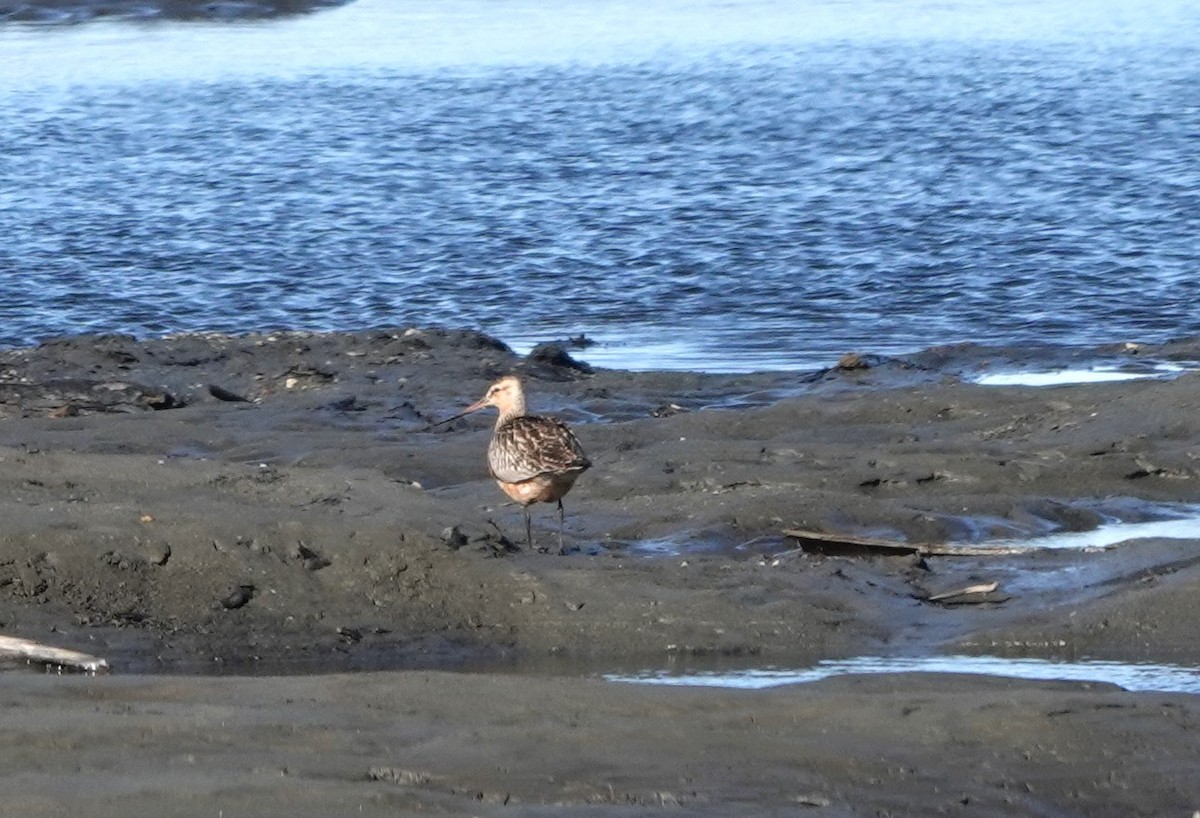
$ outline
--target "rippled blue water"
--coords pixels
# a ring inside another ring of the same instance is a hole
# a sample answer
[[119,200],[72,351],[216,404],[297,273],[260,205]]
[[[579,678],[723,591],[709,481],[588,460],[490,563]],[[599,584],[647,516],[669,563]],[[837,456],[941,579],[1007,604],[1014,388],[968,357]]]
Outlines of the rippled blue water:
[[0,27],[0,345],[66,332],[357,328],[381,324],[475,325],[517,346],[583,332],[606,343],[583,357],[608,365],[725,370],[822,365],[848,350],[894,352],[952,341],[1091,343],[1200,333],[1200,2],[1103,3],[882,0],[643,0],[446,0],[435,3],[364,0],[307,18],[246,25],[104,23],[65,28]]

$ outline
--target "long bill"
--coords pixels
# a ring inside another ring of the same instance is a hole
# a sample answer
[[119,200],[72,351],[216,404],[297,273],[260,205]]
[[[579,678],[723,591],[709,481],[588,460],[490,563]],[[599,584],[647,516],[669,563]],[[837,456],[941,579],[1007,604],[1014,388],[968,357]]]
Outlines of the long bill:
[[467,407],[459,413],[439,421],[430,424],[425,428],[427,430],[444,425],[484,408],[488,405],[485,399],[481,399]]

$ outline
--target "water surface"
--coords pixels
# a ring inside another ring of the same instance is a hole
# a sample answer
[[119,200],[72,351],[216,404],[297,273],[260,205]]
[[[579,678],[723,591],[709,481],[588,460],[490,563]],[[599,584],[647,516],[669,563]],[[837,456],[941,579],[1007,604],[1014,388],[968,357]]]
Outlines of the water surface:
[[841,660],[824,660],[809,668],[765,668],[678,674],[653,671],[633,675],[611,674],[604,676],[610,681],[673,686],[695,686],[756,689],[807,683],[844,675],[909,673],[964,674],[1050,681],[1074,681],[1113,684],[1130,691],[1200,693],[1200,668],[1173,664],[1131,663],[1091,660],[1072,661],[984,656],[951,655],[927,657],[886,657],[870,656]]
[[101,23],[71,27],[0,26],[0,345],[68,332],[359,328],[376,325],[436,324],[479,327],[522,349],[539,340],[585,333],[603,342],[583,357],[604,365],[722,370],[822,367],[847,350],[896,353],[948,342],[1087,344],[1129,340],[1156,341],[1200,331],[1200,165],[1195,159],[1200,133],[1200,2],[1105,3],[884,0],[700,0],[526,2],[364,0],[310,17],[249,24]]

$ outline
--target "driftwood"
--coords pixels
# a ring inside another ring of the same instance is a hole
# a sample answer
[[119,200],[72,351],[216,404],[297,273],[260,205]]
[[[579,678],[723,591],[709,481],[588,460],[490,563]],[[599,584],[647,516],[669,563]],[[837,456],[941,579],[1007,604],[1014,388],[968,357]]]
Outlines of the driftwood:
[[969,585],[930,595],[914,594],[914,597],[922,601],[945,606],[959,606],[989,604],[993,605],[1008,602],[1012,597],[998,590],[1000,585],[994,581]]
[[109,666],[104,659],[77,651],[52,647],[28,640],[4,636],[0,636],[0,657],[9,657],[56,666],[67,667],[92,673],[106,671]]
[[915,543],[835,534],[795,529],[785,529],[782,533],[786,536],[798,540],[803,549],[833,553],[872,553],[886,555],[955,556],[997,556],[1029,553],[1040,549],[1035,546],[1023,546],[1019,545],[999,546],[939,543]]
[[927,601],[941,601],[963,596],[988,594],[996,590],[999,584],[996,581],[972,585],[928,596]]

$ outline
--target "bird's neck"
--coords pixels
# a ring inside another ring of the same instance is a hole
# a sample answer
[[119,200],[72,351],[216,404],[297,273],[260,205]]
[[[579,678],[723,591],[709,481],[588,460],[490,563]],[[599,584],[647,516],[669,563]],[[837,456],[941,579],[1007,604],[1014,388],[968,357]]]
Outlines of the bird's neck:
[[497,428],[508,421],[514,418],[526,415],[526,409],[524,397],[519,394],[512,403],[500,410],[496,424]]

